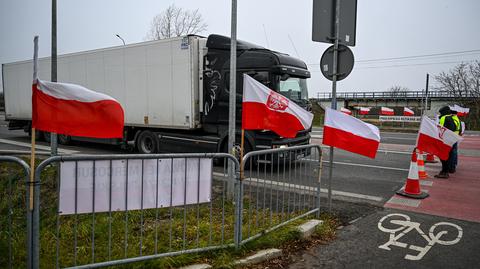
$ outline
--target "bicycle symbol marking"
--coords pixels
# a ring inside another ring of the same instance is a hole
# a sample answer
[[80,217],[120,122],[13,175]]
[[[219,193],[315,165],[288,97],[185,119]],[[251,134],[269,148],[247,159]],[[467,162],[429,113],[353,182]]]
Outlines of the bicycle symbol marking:
[[[382,217],[378,223],[378,229],[383,232],[389,233],[389,240],[384,244],[379,246],[380,249],[391,250],[390,246],[395,246],[403,248],[407,248],[419,252],[415,255],[407,254],[404,258],[408,260],[421,260],[435,244],[446,245],[452,245],[456,244],[462,239],[463,231],[461,227],[453,223],[447,222],[439,222],[430,227],[427,236],[420,227],[420,223],[410,221],[410,217],[407,215],[398,213],[394,213]],[[397,241],[413,230],[414,230],[424,238],[427,243],[424,247]],[[441,240],[441,238],[447,236],[450,231],[445,230],[447,225],[457,230],[458,234],[451,240]],[[383,225],[387,218],[391,220],[385,224],[392,226],[396,224],[397,228],[388,228]],[[436,228],[440,229],[441,225],[443,229],[435,234]]]

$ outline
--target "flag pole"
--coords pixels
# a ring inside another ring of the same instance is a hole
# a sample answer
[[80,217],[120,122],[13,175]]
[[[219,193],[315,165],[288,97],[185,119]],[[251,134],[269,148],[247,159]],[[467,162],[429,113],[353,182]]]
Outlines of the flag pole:
[[240,180],[243,180],[244,176],[243,162],[244,150],[244,142],[245,132],[244,128],[242,128],[241,133],[241,141],[240,158]]
[[[34,128],[32,123],[31,134],[31,150],[30,169],[31,169],[30,173],[29,196],[29,207],[30,211],[32,211],[34,206],[33,201],[34,184],[35,168],[35,151],[36,135],[36,131],[35,126]],[[34,48],[33,71],[33,85],[36,85],[37,81],[38,58],[38,36],[34,36]],[[33,105],[32,107],[32,121],[33,119]]]

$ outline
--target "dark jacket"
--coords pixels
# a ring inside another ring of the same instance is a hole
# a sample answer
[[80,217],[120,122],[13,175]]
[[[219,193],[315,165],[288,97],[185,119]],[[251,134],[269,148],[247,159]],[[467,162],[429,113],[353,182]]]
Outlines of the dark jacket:
[[443,126],[448,129],[454,132],[456,131],[456,126],[454,121],[452,117],[450,108],[448,106],[444,106],[446,107],[443,107],[439,110],[440,114],[440,118],[445,117],[444,123]]

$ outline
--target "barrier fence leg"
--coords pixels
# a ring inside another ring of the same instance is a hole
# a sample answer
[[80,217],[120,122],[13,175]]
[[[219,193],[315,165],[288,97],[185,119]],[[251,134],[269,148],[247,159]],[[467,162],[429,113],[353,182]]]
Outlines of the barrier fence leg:
[[28,185],[29,183],[28,179],[27,178],[26,185],[27,183],[26,194],[26,203],[27,213],[26,212],[27,221],[27,268],[32,269],[33,267],[33,261],[32,244],[33,240],[32,233],[32,228],[33,210],[30,210],[29,206],[30,202],[30,189]]
[[40,217],[39,213],[40,199],[40,186],[39,182],[40,182],[39,172],[35,173],[34,200],[33,210],[32,229],[32,269],[39,269],[39,247],[40,249],[39,240],[39,233]]
[[235,248],[239,250],[242,240],[242,227],[243,219],[242,221],[243,214],[242,216],[243,208],[243,182],[240,180],[238,180],[237,189],[236,193],[237,197],[235,207],[235,230],[234,234],[235,238]]

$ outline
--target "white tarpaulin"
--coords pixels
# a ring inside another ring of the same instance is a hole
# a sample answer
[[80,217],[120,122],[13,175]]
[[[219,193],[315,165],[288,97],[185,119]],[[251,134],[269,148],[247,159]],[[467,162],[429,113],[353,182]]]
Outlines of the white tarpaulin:
[[79,213],[103,212],[114,211],[134,210],[156,208],[158,203],[158,208],[209,202],[211,198],[212,166],[212,160],[205,158],[197,159],[187,159],[187,164],[185,170],[185,159],[155,159],[133,160],[81,161],[76,162],[72,161],[62,162],[60,166],[60,215]]

